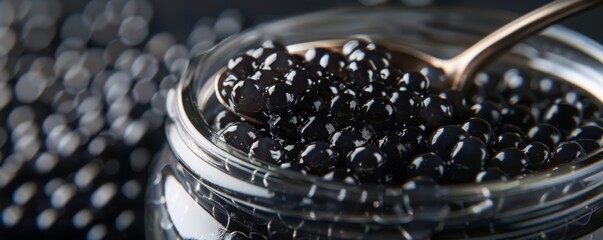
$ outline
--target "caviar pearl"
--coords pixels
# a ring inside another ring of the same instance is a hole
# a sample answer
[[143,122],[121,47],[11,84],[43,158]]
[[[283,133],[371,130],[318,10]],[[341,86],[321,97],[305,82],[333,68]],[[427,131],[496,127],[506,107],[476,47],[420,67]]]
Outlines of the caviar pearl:
[[402,77],[397,84],[397,88],[402,91],[410,91],[420,95],[426,94],[429,88],[429,82],[425,76],[419,72],[406,72]]
[[392,93],[389,99],[392,104],[396,110],[396,122],[406,122],[413,118],[417,118],[418,116],[420,104],[417,98],[412,92],[408,91],[397,91]]
[[252,73],[256,66],[255,63],[256,59],[250,56],[243,54],[239,56],[229,60],[227,67],[229,73],[235,75],[238,79],[242,79],[247,77]]
[[267,56],[264,60],[260,65],[260,69],[273,71],[284,74],[288,72],[291,68],[297,64],[297,59],[292,56],[286,52],[282,51],[278,51],[280,52],[275,52]]
[[360,107],[357,99],[353,96],[349,94],[340,94],[336,95],[330,100],[329,105],[329,116],[339,123],[342,124],[347,122],[355,118],[357,114]]
[[553,149],[558,144],[561,142],[562,138],[561,132],[555,127],[549,124],[542,123],[533,127],[528,131],[527,135],[531,141],[538,141],[546,145],[549,149]]
[[300,117],[296,115],[286,115],[282,114],[284,115],[275,116],[271,118],[268,122],[269,128],[273,136],[284,139],[297,141],[300,137],[298,129],[301,125],[302,121]]
[[577,127],[581,123],[581,118],[579,110],[574,106],[568,103],[561,102],[550,106],[543,115],[543,122],[548,123],[560,129],[563,133],[567,133]]
[[286,83],[292,86],[297,94],[301,96],[303,96],[310,88],[313,83],[313,81],[311,80],[309,75],[305,70],[301,69],[292,69],[285,75],[286,81]]
[[502,117],[503,122],[507,123],[512,124],[519,127],[524,131],[535,125],[536,121],[529,107],[522,105],[516,105],[505,108],[501,111]]
[[325,108],[326,108],[326,105],[324,101],[321,97],[316,94],[312,93],[312,94],[308,93],[302,97],[296,105],[296,110],[295,108],[296,113],[298,113],[302,116],[306,117],[307,116],[313,115],[319,112]]
[[445,174],[445,170],[444,161],[437,155],[433,153],[422,153],[413,158],[409,163],[407,169],[407,177],[415,177],[420,176],[433,178],[434,180],[439,181],[443,180]]
[[405,168],[409,159],[409,154],[405,154],[408,152],[408,148],[404,145],[396,135],[389,135],[385,136],[378,140],[378,145],[380,150],[384,153],[388,160],[388,169],[395,179],[398,180],[403,179],[405,172]]
[[532,164],[532,169],[539,170],[551,167],[551,159],[552,155],[549,148],[544,144],[540,142],[532,142],[524,147],[523,150],[531,162]]
[[470,111],[472,112],[473,116],[478,117],[485,120],[486,121],[492,126],[497,126],[501,118],[501,110],[499,105],[493,102],[489,101],[484,101],[484,102],[473,104],[475,105],[471,106]]
[[235,111],[247,116],[257,116],[262,110],[265,96],[264,91],[253,79],[244,79],[246,80],[239,81],[233,88],[231,96],[231,102],[235,110]]
[[420,114],[422,120],[426,123],[428,127],[433,129],[452,123],[453,117],[452,108],[449,101],[443,98],[436,95],[431,95],[424,98],[421,103]]
[[328,171],[332,170],[336,167],[338,159],[337,152],[329,146],[329,144],[325,142],[319,141],[320,142],[309,143],[301,152],[299,158],[299,164],[305,167],[307,171],[313,174],[322,174]]
[[245,122],[236,122],[228,125],[218,133],[221,139],[232,146],[243,151],[247,152],[252,144],[259,138],[259,134],[253,125]]
[[603,144],[603,128],[598,126],[590,125],[586,125],[588,126],[583,126],[579,128],[574,129],[574,131],[572,131],[568,137],[568,139],[582,140],[586,139],[593,140],[599,143],[600,145]]
[[567,141],[560,143],[555,149],[553,155],[554,160],[555,158],[555,162],[562,163],[566,163],[571,162],[580,157],[584,155],[584,151],[579,143],[578,143],[574,141]]
[[525,153],[517,148],[507,148],[503,149],[494,155],[489,161],[487,166],[494,167],[501,169],[505,173],[510,176],[515,176],[528,169],[530,163]]
[[491,147],[492,151],[499,151],[503,149],[511,147],[516,148],[520,147],[523,143],[522,139],[519,135],[515,133],[511,133],[507,132],[508,133],[503,133],[493,138],[492,142],[491,143]]
[[448,90],[442,93],[438,96],[445,98],[450,102],[452,108],[453,116],[456,121],[462,121],[468,118],[469,112],[465,97],[465,94],[457,90]]
[[249,150],[249,154],[250,158],[255,159],[261,160],[270,163],[277,164],[281,164],[285,158],[285,152],[281,145],[276,141],[272,139],[267,137],[263,137],[254,142],[251,146]]
[[443,158],[447,159],[450,155],[453,148],[457,142],[467,137],[467,135],[465,131],[459,127],[454,125],[449,125],[439,128],[430,135],[428,141],[429,147],[432,152]]
[[300,130],[303,140],[307,142],[318,141],[326,141],[330,135],[336,131],[336,125],[329,120],[326,116],[320,115],[315,115],[317,116],[312,116],[307,119],[304,123]]
[[362,105],[360,113],[369,123],[376,130],[384,133],[389,131],[391,126],[395,121],[395,117],[396,113],[394,108],[388,100],[380,98],[374,98],[370,99]]
[[329,137],[329,141],[332,147],[338,151],[340,155],[344,157],[353,150],[358,147],[364,146],[367,144],[366,140],[359,135],[346,130],[341,130],[343,131],[338,131],[334,133]]
[[578,142],[583,149],[585,154],[588,154],[593,152],[601,148],[601,146],[597,141],[589,139],[582,139],[575,141]]
[[266,109],[268,113],[273,114],[285,113],[286,112],[291,111],[297,102],[298,98],[292,86],[285,83],[278,83],[269,87],[266,91],[265,109]]
[[468,182],[484,167],[488,154],[487,148],[483,141],[475,137],[468,137],[457,142],[453,148],[450,156],[450,160],[447,162],[448,170],[448,174],[451,180],[459,182]]
[[492,133],[492,129],[489,123],[481,118],[477,118],[473,117],[475,118],[471,118],[462,124],[462,129],[466,131],[468,135],[479,138],[481,140],[486,144],[490,141]]
[[355,149],[349,153],[346,159],[346,167],[354,173],[364,182],[375,182],[379,180],[384,174],[386,170],[386,166],[387,160],[384,153],[375,146],[363,146]]
[[478,173],[475,177],[475,181],[476,183],[480,183],[492,181],[508,181],[509,177],[506,173],[499,169],[495,167],[491,167],[489,168],[484,170]]

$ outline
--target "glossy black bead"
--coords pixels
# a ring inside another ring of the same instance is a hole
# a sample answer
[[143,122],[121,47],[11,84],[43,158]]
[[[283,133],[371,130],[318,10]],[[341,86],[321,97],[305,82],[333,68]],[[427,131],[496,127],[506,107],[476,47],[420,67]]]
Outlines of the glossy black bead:
[[387,159],[382,151],[378,148],[374,146],[365,146],[359,147],[355,149],[349,153],[346,159],[346,167],[359,177],[362,182],[375,182],[379,180],[384,174],[386,170],[387,163]]
[[575,141],[578,142],[583,149],[585,154],[588,154],[593,152],[601,148],[601,146],[597,141],[589,139],[581,139]]
[[391,92],[390,87],[385,84],[381,82],[375,81],[377,82],[372,82],[367,84],[361,89],[361,93],[360,93],[363,99],[378,98],[386,98],[389,94]]
[[560,131],[555,127],[549,124],[544,123],[540,123],[530,129],[527,133],[528,138],[532,141],[537,141],[542,143],[546,145],[550,149],[554,149],[562,140],[562,136]]
[[336,151],[330,147],[328,143],[320,141],[308,144],[301,152],[299,156],[299,164],[305,167],[307,171],[313,174],[322,174],[328,171],[335,169],[338,162],[338,156]]
[[349,184],[355,185],[360,183],[360,181],[356,175],[350,173],[343,169],[337,168],[335,169],[330,171],[322,175],[322,179],[329,181],[336,181],[343,182]]
[[270,138],[266,137],[262,137],[255,141],[251,146],[249,150],[249,154],[250,158],[259,160],[274,164],[281,164],[286,157],[286,153],[281,144],[274,140]]
[[233,87],[239,82],[239,79],[235,76],[231,74],[223,74],[220,78],[221,88],[219,93],[223,100],[224,99],[228,100],[231,98],[232,92]]
[[544,97],[548,98],[555,97],[560,95],[562,91],[560,80],[550,77],[546,77],[533,81],[532,84],[532,89],[535,90],[538,95]]
[[586,125],[581,127],[580,127],[573,130],[568,137],[568,139],[575,140],[579,140],[588,139],[593,140],[599,143],[600,145],[603,144],[603,128],[598,126],[592,125]]
[[399,122],[404,123],[408,121],[412,118],[418,118],[420,106],[420,101],[416,95],[409,91],[394,91],[390,96],[389,100],[396,110],[396,121]]
[[408,165],[407,170],[407,176],[410,178],[420,176],[432,178],[437,181],[443,180],[446,174],[445,169],[444,161],[439,156],[434,153],[429,152],[420,154],[411,159]]
[[536,98],[532,92],[527,92],[525,93],[514,93],[510,94],[507,98],[507,101],[511,106],[516,105],[520,105],[531,106],[535,101],[536,103]]
[[581,121],[581,117],[580,112],[576,107],[568,103],[562,102],[551,105],[544,113],[543,116],[543,122],[548,123],[552,125],[557,127],[563,133],[567,133],[580,125]]
[[491,92],[498,91],[497,89],[499,82],[499,78],[494,76],[490,73],[484,72],[479,72],[475,77],[473,82],[475,89],[478,89],[483,91],[487,91]]
[[491,142],[490,145],[492,151],[497,152],[503,149],[508,148],[516,148],[523,147],[523,141],[521,137],[517,134],[516,133],[512,133],[506,132],[508,133],[503,133],[494,137]]
[[269,55],[259,64],[259,68],[265,70],[269,70],[277,72],[283,74],[287,73],[288,71],[298,65],[298,60],[294,57],[286,52],[282,51],[278,51],[273,53]]
[[530,83],[529,79],[525,73],[517,69],[509,69],[503,74],[501,84],[502,84],[501,88],[506,92],[513,93],[524,93],[530,91]]
[[524,152],[519,149],[515,148],[507,148],[501,150],[495,154],[493,156],[489,161],[487,166],[498,168],[510,176],[515,176],[529,169],[531,164],[527,156]]
[[291,70],[285,74],[286,82],[293,87],[295,91],[298,95],[303,96],[306,92],[310,90],[311,86],[311,84],[315,83],[310,78],[308,72],[302,69],[293,69]]
[[353,61],[346,64],[345,68],[348,73],[349,77],[349,81],[356,86],[361,88],[368,83],[376,81],[378,77],[378,73],[374,70],[363,66],[363,63],[355,61]]
[[551,160],[552,154],[549,147],[544,144],[540,142],[535,141],[528,144],[522,149],[528,157],[532,165],[532,169],[536,170],[540,170],[548,168],[552,166]]
[[389,131],[392,127],[395,120],[396,113],[395,109],[387,99],[379,98],[372,98],[367,101],[363,104],[361,108],[360,113],[366,120],[377,132],[385,133]]
[[419,176],[417,177],[413,177],[408,180],[402,185],[402,189],[409,191],[416,191],[433,190],[438,188],[439,186],[437,182],[433,179],[428,177],[423,176]]
[[295,141],[291,141],[293,142],[282,144],[280,145],[282,145],[285,152],[286,156],[284,159],[285,162],[289,162],[297,165],[298,164],[298,160],[301,152],[304,148],[305,146],[303,143]]
[[500,123],[501,117],[501,110],[499,105],[493,102],[489,101],[486,101],[472,105],[470,109],[474,117],[477,117],[483,119],[488,122],[491,126],[496,126]]
[[405,91],[410,91],[416,93],[420,95],[424,95],[428,93],[429,87],[429,81],[422,73],[418,72],[408,72],[403,74],[399,81],[398,80],[397,86],[398,90]]
[[221,139],[233,147],[243,151],[247,152],[251,146],[260,136],[254,126],[248,123],[244,122],[236,122],[228,125],[218,133]]
[[466,131],[468,135],[475,137],[481,140],[485,143],[487,144],[490,142],[492,135],[492,129],[489,123],[486,121],[480,118],[473,117],[464,122],[461,126],[462,129]]
[[[303,66],[303,68],[309,75],[311,81],[316,82],[317,82],[318,79],[331,76],[332,75],[328,71],[318,64],[317,64],[308,63]],[[310,85],[314,85],[314,82],[313,84]]]
[[499,169],[495,167],[491,167],[489,168],[484,170],[478,173],[475,177],[475,181],[476,183],[480,183],[492,181],[508,181],[509,177],[506,173]]
[[261,47],[267,49],[273,49],[279,51],[285,51],[287,50],[284,44],[281,43],[273,40],[267,40],[263,42],[262,41]]
[[317,116],[312,116],[307,119],[303,124],[300,130],[301,136],[305,142],[322,141],[326,141],[331,134],[335,132],[337,128],[335,124],[329,120],[326,116],[320,115],[315,115]]
[[363,40],[357,39],[352,39],[343,44],[342,49],[342,54],[346,56],[350,55],[354,50],[361,49],[366,49],[368,44],[370,43]]
[[468,118],[469,114],[469,109],[465,98],[465,94],[457,90],[448,90],[439,94],[439,96],[444,98],[448,100],[452,108],[453,115],[454,119],[458,122],[463,121]]
[[379,139],[378,142],[379,149],[384,153],[388,160],[388,171],[392,174],[396,181],[398,181],[404,178],[405,170],[407,163],[410,158],[409,154],[406,154],[408,151],[407,145],[403,144],[398,136],[394,135],[388,135]]
[[429,65],[422,68],[421,67],[420,73],[424,75],[429,81],[431,87],[435,89],[443,89],[447,87],[449,82],[447,81],[445,73],[442,69]]
[[515,125],[509,124],[502,124],[497,127],[494,132],[494,135],[499,135],[505,133],[514,133],[520,136],[523,141],[526,141],[528,138],[524,131]]
[[453,114],[451,105],[448,100],[443,98],[436,95],[429,95],[421,100],[420,111],[420,115],[423,120],[429,128],[433,129],[449,124],[453,123]]
[[360,108],[360,104],[358,100],[353,96],[349,94],[339,94],[332,97],[328,105],[329,109],[329,116],[336,121],[341,124],[347,123],[353,119],[357,116]]
[[292,111],[298,101],[298,97],[294,90],[292,86],[285,83],[278,83],[271,86],[266,89],[265,109],[268,113],[273,114],[277,114],[284,113]]
[[316,64],[320,65],[328,71],[337,75],[339,72],[343,71],[346,62],[344,57],[338,53],[337,53],[325,48],[311,48],[306,51],[305,55],[305,61]]
[[227,64],[227,69],[229,73],[234,75],[235,76],[239,79],[243,79],[249,77],[250,74],[254,71],[256,67],[255,63],[256,59],[248,55],[244,54],[243,54],[229,60]]
[[439,128],[432,133],[429,138],[428,141],[430,151],[436,154],[444,159],[448,159],[453,148],[457,142],[467,137],[467,133],[461,128],[457,126],[453,125],[448,125]]
[[343,157],[347,156],[351,151],[358,147],[365,146],[367,143],[367,141],[359,135],[355,133],[346,130],[342,130],[334,133],[329,137],[329,142],[332,148],[338,151],[339,155]]
[[503,122],[517,126],[524,131],[526,131],[536,124],[536,120],[533,115],[530,108],[526,106],[522,105],[514,105],[509,107],[502,109],[501,114],[502,112],[502,118]]
[[302,97],[301,98],[296,105],[295,112],[299,114],[304,117],[306,117],[317,114],[327,107],[324,101],[321,97],[316,94],[312,93],[308,93]]
[[277,83],[280,83],[285,81],[283,76],[280,74],[272,71],[264,70],[258,70],[251,75],[250,78],[256,80],[258,85],[262,88],[266,88],[273,85]]
[[213,126],[214,130],[218,131],[226,127],[228,124],[242,121],[242,118],[231,112],[227,110],[223,110],[216,114],[216,115],[214,119]]
[[300,116],[296,115],[287,115],[283,114],[283,115],[274,116],[270,118],[267,122],[272,135],[278,138],[295,141],[299,141],[300,135],[298,129],[302,124],[302,120]]
[[330,78],[321,78],[315,87],[315,89],[319,96],[323,98],[324,99],[329,99],[336,95],[341,93],[343,91],[343,87],[339,84],[330,80],[328,79]]
[[601,110],[598,104],[592,100],[588,99],[584,99],[580,102],[582,105],[582,115],[584,120],[600,118],[601,116]]
[[230,101],[235,111],[244,115],[249,116],[256,116],[262,111],[265,98],[265,93],[264,89],[257,84],[255,80],[251,79],[244,79],[246,80],[239,81],[233,88]]
[[377,82],[380,82],[384,84],[390,88],[395,88],[397,83],[398,79],[400,79],[404,73],[403,72],[400,67],[396,66],[391,66],[383,68],[382,68],[378,70],[378,76],[377,74],[378,79]]
[[555,149],[553,153],[554,162],[563,163],[567,163],[571,162],[584,155],[584,151],[579,143],[578,143],[574,141],[566,141],[561,143],[555,148]]
[[478,89],[477,94],[474,94],[471,98],[471,102],[474,104],[486,102],[486,101],[495,103],[502,107],[504,107],[508,106],[507,101],[505,97],[501,92],[497,91],[487,91],[483,89]]
[[448,169],[448,174],[451,180],[458,182],[468,182],[473,180],[474,176],[482,170],[488,157],[488,151],[484,142],[478,138],[474,137],[467,137],[457,142],[451,152],[450,159],[447,163]]
[[364,121],[358,120],[357,120],[350,122],[348,125],[343,128],[343,130],[347,130],[356,134],[357,134],[367,141],[367,143],[374,144],[377,140],[377,136],[374,129],[367,123]]
[[402,158],[409,158],[417,154],[426,150],[428,145],[427,142],[427,137],[425,132],[420,128],[416,126],[412,125],[403,125],[398,128],[402,129],[398,132],[399,141],[406,147],[406,151],[401,151]]

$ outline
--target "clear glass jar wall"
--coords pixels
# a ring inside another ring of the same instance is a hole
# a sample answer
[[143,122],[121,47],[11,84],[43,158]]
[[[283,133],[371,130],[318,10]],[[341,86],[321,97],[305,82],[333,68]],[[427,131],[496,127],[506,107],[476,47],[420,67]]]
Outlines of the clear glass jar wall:
[[[339,10],[308,15],[263,25],[222,43],[206,54],[193,59],[178,88],[170,91],[167,104],[170,118],[166,127],[169,145],[165,150],[164,156],[156,162],[147,190],[146,215],[147,238],[152,239],[355,239],[363,238],[416,239],[431,237],[436,239],[499,238],[573,238],[595,234],[603,221],[603,166],[601,148],[573,164],[560,166],[553,171],[507,182],[456,185],[410,191],[390,186],[358,186],[331,182],[265,164],[249,162],[245,154],[231,148],[217,137],[207,123],[222,108],[213,95],[213,77],[230,58],[269,39],[277,39],[289,44],[296,44],[361,36],[371,38],[393,49],[398,45],[410,46],[443,58],[453,56],[487,33],[512,19],[508,15],[483,10],[452,8],[365,8]],[[601,102],[603,93],[603,46],[563,27],[553,27],[519,44],[498,60],[488,71],[519,67],[537,75],[555,76],[588,91]],[[542,201],[540,196],[569,187],[578,186],[575,191]]]

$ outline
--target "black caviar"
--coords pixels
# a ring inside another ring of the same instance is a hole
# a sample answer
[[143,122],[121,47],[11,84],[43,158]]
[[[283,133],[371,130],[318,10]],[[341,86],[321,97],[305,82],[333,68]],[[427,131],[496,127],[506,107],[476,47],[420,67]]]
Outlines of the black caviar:
[[560,164],[574,161],[578,158],[601,148],[603,141],[603,121],[599,104],[586,94],[551,77],[539,76],[514,68],[503,72],[478,74],[469,92],[434,88],[429,84],[441,82],[441,71],[430,69],[420,72],[408,71],[398,65],[394,56],[385,48],[369,41],[354,39],[343,44],[342,48],[314,48],[301,52],[289,52],[283,44],[270,41],[231,59],[220,77],[223,88],[220,93],[234,111],[264,122],[253,124],[224,110],[217,114],[212,125],[222,139],[236,148],[247,152],[251,159],[263,161],[306,174],[316,175],[330,181],[342,181],[351,184],[397,184],[401,186],[417,178],[444,184],[496,181],[504,181],[551,169]]

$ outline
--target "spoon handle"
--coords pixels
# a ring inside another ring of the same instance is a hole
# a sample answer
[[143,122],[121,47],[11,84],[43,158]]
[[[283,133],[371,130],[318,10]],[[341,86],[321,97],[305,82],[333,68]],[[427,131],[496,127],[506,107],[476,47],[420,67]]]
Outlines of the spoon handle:
[[510,47],[534,33],[560,20],[599,4],[603,3],[603,0],[557,0],[538,8],[507,24],[490,34],[461,53],[455,57],[447,61],[445,72],[449,72],[452,79],[453,88],[466,90],[469,84],[465,84],[468,78],[472,77],[476,70],[491,58],[502,52],[506,48]]

